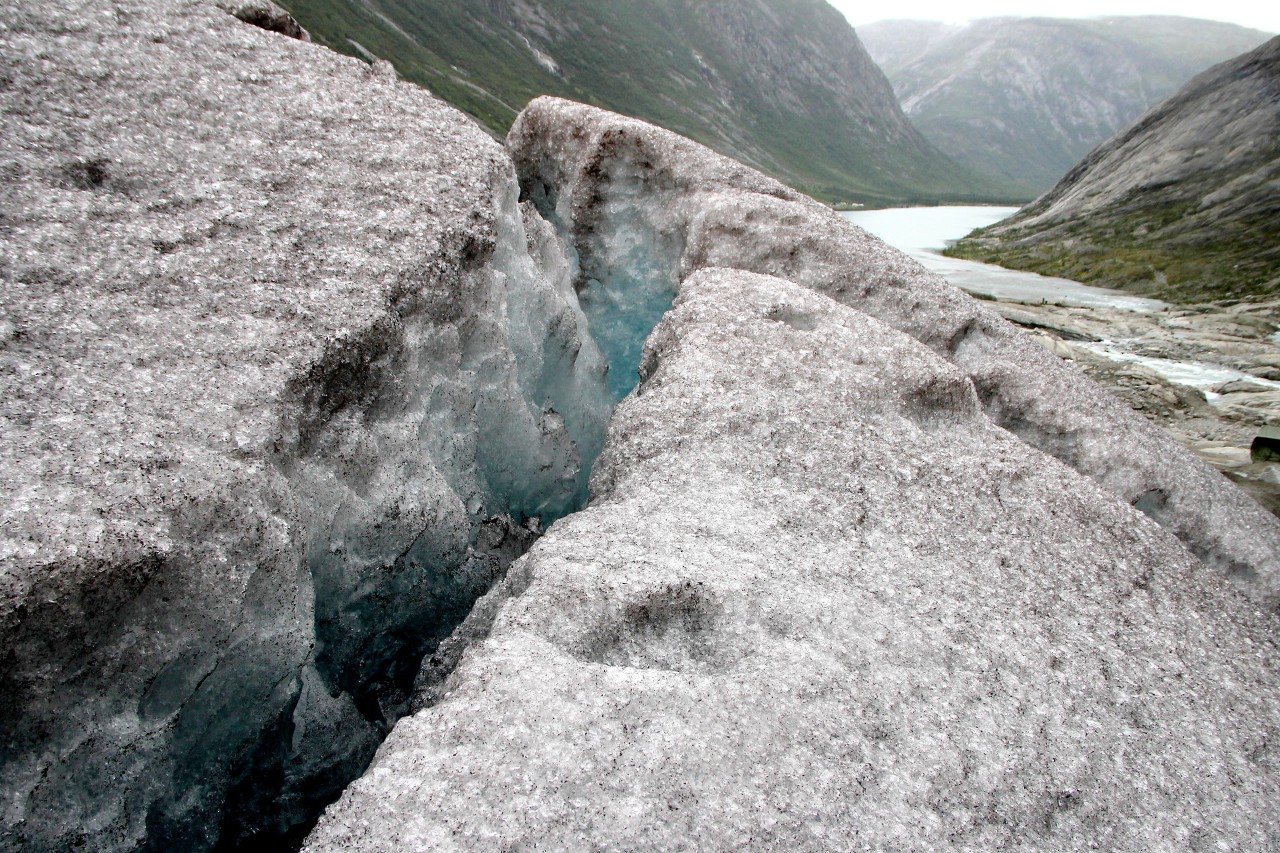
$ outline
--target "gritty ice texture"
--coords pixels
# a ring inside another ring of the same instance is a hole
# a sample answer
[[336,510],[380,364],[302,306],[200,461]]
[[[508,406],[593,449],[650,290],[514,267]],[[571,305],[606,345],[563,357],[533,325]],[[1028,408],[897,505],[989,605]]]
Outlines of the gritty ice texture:
[[547,523],[585,501],[587,466],[600,450],[611,405],[603,358],[586,332],[564,246],[529,204],[522,207],[509,157],[466,118],[391,74],[296,39],[285,14],[269,4],[206,4],[181,0],[5,2],[0,13],[0,668],[0,850],[196,850],[288,835],[361,769],[410,699],[420,662]]
[[400,720],[367,773],[327,810],[304,848],[314,853],[345,851],[523,849],[1032,850],[1272,849],[1280,842],[1277,663],[1274,619],[1188,552],[1170,533],[1114,495],[991,422],[967,374],[914,339],[863,313],[778,278],[707,268],[684,280],[676,306],[648,340],[640,387],[618,407],[592,480],[593,502],[543,536],[475,610],[486,625],[423,712]]
[[[564,101],[538,99],[520,116],[508,140],[525,200],[561,235],[592,333],[599,336],[615,395],[640,382],[615,413],[586,510],[564,519],[515,564],[418,675],[417,713],[400,721],[368,772],[327,810],[305,847],[311,851],[504,848],[597,849],[1254,849],[1280,844],[1276,624],[1278,526],[1243,495],[1071,369],[1050,358],[987,310],[821,206],[750,170],[646,124]],[[647,320],[670,294],[677,300],[634,360]]]
[[1161,435],[969,299],[816,203],[752,171],[651,126],[562,101],[538,100],[521,116],[505,152],[469,121],[377,63],[370,67],[312,44],[274,4],[164,0],[0,0],[0,850],[279,848],[362,769],[399,718],[379,761],[316,829],[313,849],[551,847],[960,847],[1265,848],[1276,844],[1275,614],[1277,523]]
[[[1268,609],[1280,605],[1280,523],[1249,497],[1135,413],[986,308],[825,207],[748,168],[667,131],[601,110],[554,98],[538,98],[523,111],[507,139],[525,196],[561,228],[570,251],[579,258],[585,296],[630,283],[634,276],[613,266],[622,258],[646,271],[644,294],[676,291],[678,281],[700,269],[721,266],[774,275],[827,295],[908,334],[957,366],[972,382],[989,417],[1019,438],[1092,478],[1118,498],[1138,506],[1182,540],[1205,564],[1231,577]],[[623,304],[634,297],[619,295],[613,298]]]

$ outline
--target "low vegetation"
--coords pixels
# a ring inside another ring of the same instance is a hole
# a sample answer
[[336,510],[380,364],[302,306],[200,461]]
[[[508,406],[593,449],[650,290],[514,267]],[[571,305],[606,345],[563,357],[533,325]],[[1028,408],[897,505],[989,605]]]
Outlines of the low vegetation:
[[985,238],[986,228],[947,248],[946,255],[1108,287],[1117,288],[1182,304],[1220,300],[1266,299],[1280,296],[1280,235],[1276,218],[1258,217],[1226,223],[1223,234],[1190,234],[1184,239],[1148,239],[1150,232],[1164,230],[1154,223],[1171,220],[1177,224],[1185,214],[1185,205],[1144,213],[1136,212],[1091,224],[1087,230],[1081,222],[1047,235],[1030,230],[1003,234],[998,241]]

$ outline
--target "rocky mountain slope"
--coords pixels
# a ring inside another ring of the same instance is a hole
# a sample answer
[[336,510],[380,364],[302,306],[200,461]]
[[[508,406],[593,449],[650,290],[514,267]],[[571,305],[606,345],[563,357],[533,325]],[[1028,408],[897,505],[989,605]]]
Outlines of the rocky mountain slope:
[[1094,150],[1052,190],[1010,219],[977,233],[951,249],[954,254],[1079,280],[1147,292],[1177,301],[1263,297],[1280,292],[1280,36],[1249,53],[1207,71],[1121,133]]
[[1041,18],[980,20],[961,27],[928,22],[888,21],[858,28],[871,56],[885,70],[908,116],[932,143],[961,163],[1019,184],[1031,197],[1047,190],[1092,148],[1104,141],[1208,67],[1255,48],[1268,38],[1268,34],[1227,24],[1177,17],[1147,16],[1076,20]]
[[393,74],[286,35],[297,30],[263,0],[0,0],[0,790],[0,851],[290,849],[392,731],[404,733],[313,836],[313,847],[407,849],[417,840],[476,849],[514,840],[592,847],[772,838],[778,846],[1056,846],[1275,846],[1279,523],[1215,473],[994,314],[815,201],[747,167],[646,123],[557,99],[539,99],[521,115],[506,152],[462,114]]
[[537,94],[559,95],[639,116],[695,139],[826,200],[867,203],[931,200],[1026,198],[997,181],[980,178],[937,152],[904,117],[888,84],[842,16],[822,0],[734,0],[712,3],[689,0],[635,0],[621,4],[571,0],[290,0],[287,4],[318,41],[351,55],[386,57],[402,74],[474,116],[498,135],[504,134],[520,108]]

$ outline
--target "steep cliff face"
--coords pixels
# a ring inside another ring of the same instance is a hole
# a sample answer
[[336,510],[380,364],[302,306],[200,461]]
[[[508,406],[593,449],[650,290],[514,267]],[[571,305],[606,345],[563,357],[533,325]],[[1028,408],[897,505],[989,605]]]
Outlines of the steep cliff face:
[[188,850],[280,843],[361,769],[405,705],[421,660],[548,522],[584,501],[587,468],[601,446],[609,405],[602,358],[588,336],[555,235],[528,206],[520,208],[510,159],[468,119],[393,74],[248,24],[211,5],[165,0],[6,4],[0,24],[0,210],[0,417],[0,494],[0,713],[3,849]]
[[520,108],[536,95],[551,94],[593,103],[666,126],[826,200],[870,203],[930,199],[992,199],[1020,197],[991,179],[981,179],[939,153],[905,120],[889,85],[843,17],[822,0],[734,0],[714,3],[658,0],[604,4],[582,0],[497,0],[493,2],[441,0],[293,0],[288,5],[319,40],[342,52],[391,59],[403,74],[472,114],[497,134],[504,134]]
[[1031,196],[1046,191],[1089,151],[1210,66],[1257,47],[1269,37],[1264,33],[1228,24],[1177,17],[1149,16],[1079,20],[1042,18],[981,20],[959,28],[924,22],[889,21],[858,28],[860,37],[889,77],[907,115],[932,143],[960,163],[1020,184]]
[[1043,197],[1008,220],[976,234],[953,249],[955,253],[1021,268],[1146,292],[1180,301],[1271,296],[1280,292],[1280,41],[1279,37],[1242,56],[1211,69],[1091,153]]

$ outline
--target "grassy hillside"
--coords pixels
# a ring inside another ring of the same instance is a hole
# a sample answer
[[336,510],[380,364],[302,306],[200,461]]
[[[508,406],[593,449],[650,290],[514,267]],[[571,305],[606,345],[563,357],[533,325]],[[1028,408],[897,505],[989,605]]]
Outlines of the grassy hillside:
[[404,78],[417,82],[472,115],[497,135],[504,135],[522,105],[539,94],[554,94],[639,117],[684,134],[826,201],[870,204],[946,201],[1025,201],[1027,194],[955,164],[927,143],[903,116],[890,87],[842,16],[822,0],[633,0],[622,4],[589,0],[286,0],[286,5],[319,42],[351,55],[389,59]]

